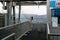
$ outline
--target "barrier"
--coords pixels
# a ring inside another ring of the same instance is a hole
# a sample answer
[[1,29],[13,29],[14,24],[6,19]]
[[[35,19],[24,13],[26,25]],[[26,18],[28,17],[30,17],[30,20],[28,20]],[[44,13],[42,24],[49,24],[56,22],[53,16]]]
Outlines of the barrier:
[[13,33],[15,33],[15,39],[17,39],[23,34],[28,31],[29,31],[29,26],[30,28],[29,22],[23,22],[25,23],[20,23],[8,26],[0,28],[0,40],[9,35]]

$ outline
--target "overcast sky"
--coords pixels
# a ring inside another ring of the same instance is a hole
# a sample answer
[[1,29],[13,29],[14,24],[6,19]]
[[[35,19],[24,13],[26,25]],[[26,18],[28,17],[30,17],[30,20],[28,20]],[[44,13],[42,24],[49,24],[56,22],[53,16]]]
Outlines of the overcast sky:
[[22,8],[21,13],[32,14],[42,15],[46,15],[47,11],[47,6],[43,6],[45,5],[41,6],[37,7],[39,6],[22,6]]
[[[46,15],[47,13],[47,6],[44,5],[42,6],[37,7],[39,6],[22,6],[21,9],[21,13],[24,14],[31,14],[42,15]],[[0,13],[6,13],[8,11],[4,10],[3,10],[2,6],[3,7],[2,3],[0,3],[0,4]],[[19,7],[17,5],[16,7],[16,13],[18,13],[18,11]]]

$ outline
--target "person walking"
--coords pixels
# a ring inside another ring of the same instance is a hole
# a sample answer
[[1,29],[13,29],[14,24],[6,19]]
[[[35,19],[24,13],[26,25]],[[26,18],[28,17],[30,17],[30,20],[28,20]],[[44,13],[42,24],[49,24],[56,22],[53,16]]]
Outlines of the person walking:
[[33,23],[32,25],[33,17],[32,15],[29,20],[30,26],[30,31],[32,31]]

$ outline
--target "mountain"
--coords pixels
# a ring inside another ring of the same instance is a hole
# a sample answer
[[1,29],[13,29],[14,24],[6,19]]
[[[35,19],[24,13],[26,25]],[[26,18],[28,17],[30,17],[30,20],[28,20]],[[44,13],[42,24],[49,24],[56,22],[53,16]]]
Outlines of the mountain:
[[[21,14],[21,16],[20,17],[22,22],[27,21],[28,21],[28,20],[32,15],[33,17],[33,22],[39,22],[46,23],[47,21],[47,15],[40,15],[28,14]],[[18,18],[18,14],[16,14],[17,19]]]

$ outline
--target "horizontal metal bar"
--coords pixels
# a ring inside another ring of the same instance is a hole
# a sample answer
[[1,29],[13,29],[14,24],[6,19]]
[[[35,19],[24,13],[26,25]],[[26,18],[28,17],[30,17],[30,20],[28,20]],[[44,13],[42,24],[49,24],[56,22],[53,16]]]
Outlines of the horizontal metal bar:
[[15,40],[18,40],[23,36],[29,31],[31,30],[28,30],[26,31],[22,34],[20,34],[22,35]]
[[0,30],[11,27],[19,24],[23,24],[25,22],[21,23],[18,23],[11,25],[3,27],[0,27]]
[[51,33],[49,34],[47,35],[49,36],[60,36],[60,33]]
[[49,24],[47,22],[47,29],[49,35],[50,33]]
[[0,40],[5,40],[12,36],[14,36],[15,33],[13,33],[9,35],[2,39]]
[[15,2],[26,1],[47,1],[45,0],[0,0],[2,3],[2,1],[9,2]]

